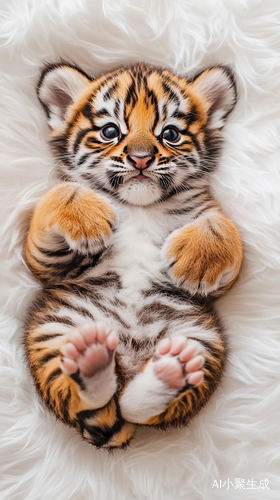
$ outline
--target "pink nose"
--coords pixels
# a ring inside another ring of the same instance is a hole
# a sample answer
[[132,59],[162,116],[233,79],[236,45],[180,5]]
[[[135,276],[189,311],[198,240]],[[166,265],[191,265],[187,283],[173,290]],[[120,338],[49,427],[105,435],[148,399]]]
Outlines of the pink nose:
[[128,160],[134,168],[136,168],[140,170],[144,170],[144,169],[148,168],[149,164],[148,165],[149,161],[151,164],[151,159],[152,161],[154,157],[152,156],[147,156],[141,157],[134,155],[132,156],[128,156],[127,158]]

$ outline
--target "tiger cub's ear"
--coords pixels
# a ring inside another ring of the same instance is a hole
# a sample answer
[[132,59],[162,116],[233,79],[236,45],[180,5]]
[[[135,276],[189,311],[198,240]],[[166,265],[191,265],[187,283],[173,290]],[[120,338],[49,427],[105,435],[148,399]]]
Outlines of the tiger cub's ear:
[[222,66],[218,66],[207,69],[195,77],[190,82],[195,91],[199,93],[204,99],[206,101],[208,114],[208,126],[211,128],[219,129],[223,127],[228,114],[231,112],[235,105],[237,100],[237,93],[235,81],[232,71],[228,67]]
[[48,122],[51,128],[59,127],[64,121],[67,109],[72,104],[73,104],[82,91],[88,86],[91,81],[85,74],[76,68],[62,64],[60,65],[53,65],[46,67],[41,76],[37,89],[38,97],[46,112],[48,117]]

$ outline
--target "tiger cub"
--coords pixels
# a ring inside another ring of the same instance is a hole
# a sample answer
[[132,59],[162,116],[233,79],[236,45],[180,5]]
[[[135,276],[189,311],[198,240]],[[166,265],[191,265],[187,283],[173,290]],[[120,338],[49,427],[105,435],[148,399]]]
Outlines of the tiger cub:
[[42,283],[42,289],[29,311],[25,328],[25,345],[30,368],[38,390],[48,407],[64,422],[77,429],[83,438],[98,447],[114,448],[127,445],[139,424],[165,429],[171,426],[185,425],[207,402],[220,381],[227,355],[227,342],[212,303],[214,298],[226,292],[237,279],[242,259],[242,244],[236,227],[224,214],[209,192],[209,176],[217,166],[222,144],[221,130],[237,99],[234,77],[227,67],[220,66],[209,68],[190,80],[163,69],[143,63],[119,68],[93,80],[78,68],[65,64],[46,66],[38,85],[38,97],[46,112],[51,132],[51,145],[58,160],[56,167],[60,183],[46,193],[35,209],[25,244],[25,259],[32,273]]

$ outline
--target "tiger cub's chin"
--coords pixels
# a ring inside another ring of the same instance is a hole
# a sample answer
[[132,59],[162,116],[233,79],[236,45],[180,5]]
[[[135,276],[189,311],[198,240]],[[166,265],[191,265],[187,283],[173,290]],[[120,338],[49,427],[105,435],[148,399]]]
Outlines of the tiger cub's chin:
[[122,200],[131,205],[142,206],[147,206],[152,204],[156,202],[160,199],[161,195],[161,191],[158,185],[156,185],[154,181],[148,178],[141,180],[135,179],[133,178],[125,184],[119,188],[119,195]]

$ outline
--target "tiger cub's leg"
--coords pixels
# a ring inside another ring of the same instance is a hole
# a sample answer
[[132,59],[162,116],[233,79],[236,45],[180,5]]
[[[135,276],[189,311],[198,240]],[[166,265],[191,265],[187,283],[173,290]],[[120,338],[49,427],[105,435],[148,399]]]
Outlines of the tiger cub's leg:
[[164,244],[162,256],[168,263],[168,273],[176,285],[185,289],[192,295],[196,294],[205,296],[209,295],[217,297],[227,292],[237,279],[242,264],[242,243],[237,229],[233,222],[226,217],[221,210],[216,207],[207,210],[190,224],[171,233]]
[[111,205],[102,197],[76,183],[63,183],[56,186],[45,194],[36,207],[32,217],[25,247],[25,258],[33,274],[41,281],[48,284],[59,281],[66,276],[68,272],[79,272],[79,268],[85,264],[90,257],[102,252],[109,242],[112,233],[112,229],[116,222],[116,215]]
[[180,425],[184,424],[197,413],[200,408],[204,405],[217,386],[222,373],[226,355],[226,345],[222,342],[203,342],[182,336],[178,336],[171,339],[164,339],[159,343],[155,354],[145,366],[143,371],[136,376],[124,390],[120,399],[121,410],[124,417],[128,421],[141,424],[154,425],[165,428],[171,425]]
[[67,324],[54,324],[54,317],[50,316],[52,321],[30,326],[27,331],[26,340],[26,348],[31,371],[38,389],[46,403],[61,420],[77,428],[84,439],[97,446],[110,447],[124,446],[134,435],[134,426],[125,422],[120,412],[116,395],[117,383],[115,372],[115,352],[118,342],[116,335],[112,332],[108,333],[101,323],[90,323],[74,328]]

